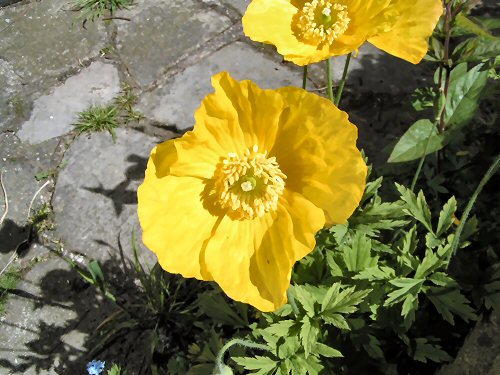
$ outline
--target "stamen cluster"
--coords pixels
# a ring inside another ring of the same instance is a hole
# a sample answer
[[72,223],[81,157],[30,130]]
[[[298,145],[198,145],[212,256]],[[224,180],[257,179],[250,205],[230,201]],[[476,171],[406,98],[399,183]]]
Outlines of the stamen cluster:
[[294,18],[297,36],[305,42],[316,45],[331,44],[347,30],[350,19],[348,16],[347,6],[328,0],[313,0],[305,3],[301,10],[300,9]]
[[267,152],[260,153],[256,144],[251,148],[246,150],[242,157],[235,153],[230,153],[219,164],[215,174],[215,188],[219,205],[224,209],[228,209],[228,214],[237,220],[259,217],[272,210],[276,210],[279,197],[284,191],[286,177],[281,171],[275,157],[267,157]]

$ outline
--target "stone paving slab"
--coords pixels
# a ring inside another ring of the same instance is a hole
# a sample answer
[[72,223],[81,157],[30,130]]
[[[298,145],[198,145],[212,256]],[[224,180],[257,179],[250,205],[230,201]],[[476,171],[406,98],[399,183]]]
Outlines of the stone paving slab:
[[154,80],[170,66],[187,53],[203,47],[204,43],[227,28],[232,24],[228,18],[206,7],[194,0],[188,0],[180,2],[175,0],[138,0],[130,10],[124,11],[123,15],[131,19],[131,21],[117,23],[117,46],[119,54],[128,67],[131,74],[141,85],[146,86]]
[[15,130],[14,126],[9,129],[9,125],[17,118],[22,118],[25,114],[26,110],[24,100],[22,97],[21,77],[17,75],[13,65],[0,57],[0,87],[2,88],[0,91],[0,131],[9,130]]
[[82,26],[82,21],[77,19],[78,13],[70,11],[71,6],[68,0],[43,0],[37,1],[22,2],[13,6],[0,9],[0,27],[2,37],[0,41],[0,56],[7,61],[14,65],[16,72],[22,79],[26,83],[45,79],[48,76],[56,76],[67,72],[69,68],[79,66],[79,60],[84,60],[96,55],[103,46],[106,35],[105,29],[102,23],[87,23],[85,30]]
[[[2,375],[13,374],[38,375],[84,373],[86,363],[91,360],[88,355],[92,340],[96,338],[94,330],[112,311],[110,303],[104,300],[91,285],[85,284],[79,275],[68,266],[66,262],[56,257],[37,263],[33,267],[18,284],[7,302],[7,314],[0,318],[0,342],[2,343],[0,353],[0,371]],[[47,249],[36,249],[32,252],[47,252]]]
[[63,135],[72,130],[77,117],[77,113],[85,110],[94,105],[102,105],[112,100],[120,92],[120,83],[118,71],[114,65],[100,62],[94,62],[88,67],[81,70],[78,74],[67,79],[65,83],[55,88],[50,94],[42,96],[35,100],[30,118],[21,127],[17,134],[21,141],[34,144]]
[[[18,245],[28,237],[27,221],[29,205],[35,193],[46,181],[36,181],[35,175],[57,168],[59,161],[55,153],[58,148],[59,140],[50,140],[34,146],[22,144],[13,133],[2,133],[0,137],[0,170],[3,174],[3,181],[7,192],[9,204],[9,211],[4,223],[0,230],[0,269],[2,269]],[[50,201],[52,183],[39,194],[34,202],[32,213],[44,203]],[[2,193],[0,193],[0,213],[4,213],[5,200]]]
[[177,129],[184,130],[191,128],[194,124],[194,112],[200,105],[202,99],[213,90],[211,83],[211,76],[225,70],[239,80],[251,79],[264,88],[277,88],[282,86],[301,85],[302,77],[299,72],[291,70],[287,67],[263,55],[245,43],[236,42],[216,52],[201,62],[186,69],[152,92],[144,94],[139,102],[138,107],[141,111],[155,120],[170,125],[174,125]]
[[52,203],[56,218],[56,232],[68,249],[81,252],[89,257],[103,261],[120,256],[119,247],[122,246],[127,257],[131,259],[131,234],[134,229],[140,246],[139,253],[143,260],[151,265],[157,260],[152,253],[142,247],[137,214],[137,187],[142,182],[148,158],[152,149],[160,140],[130,129],[116,129],[117,143],[113,143],[110,135],[106,133],[93,134],[89,137],[82,136],[75,140],[65,154],[66,165],[59,175]]

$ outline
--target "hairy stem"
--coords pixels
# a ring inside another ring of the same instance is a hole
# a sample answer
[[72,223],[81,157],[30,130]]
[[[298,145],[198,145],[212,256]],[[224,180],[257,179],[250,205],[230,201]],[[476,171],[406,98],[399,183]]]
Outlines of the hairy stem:
[[349,53],[346,58],[346,59],[342,76],[340,85],[337,91],[336,97],[334,102],[336,106],[338,106],[340,102],[341,97],[345,84],[349,66],[352,53]]
[[491,178],[497,172],[500,165],[500,153],[495,159],[479,183],[468,203],[461,218],[460,223],[455,234],[451,247],[450,255],[449,256],[449,261],[453,255],[454,256],[458,248],[461,234],[464,228],[470,213],[474,204],[482,190]]
[[232,339],[223,346],[217,355],[216,360],[216,365],[219,372],[223,372],[224,360],[224,356],[227,351],[234,345],[238,345],[246,348],[267,351],[269,351],[269,347],[265,345],[259,344],[244,340],[240,339]]

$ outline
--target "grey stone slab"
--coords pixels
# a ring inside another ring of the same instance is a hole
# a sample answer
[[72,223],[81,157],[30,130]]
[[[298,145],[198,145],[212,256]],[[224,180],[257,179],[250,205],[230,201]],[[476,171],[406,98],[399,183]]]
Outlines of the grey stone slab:
[[238,10],[242,15],[244,14],[247,8],[251,1],[252,0],[222,0],[223,3],[233,8]]
[[300,72],[294,71],[258,52],[250,46],[241,42],[236,42],[214,53],[200,63],[190,67],[174,77],[162,86],[142,97],[138,106],[146,116],[151,117],[158,121],[171,125],[175,125],[178,129],[188,129],[194,125],[194,112],[200,105],[202,99],[209,93],[213,91],[211,84],[211,76],[221,71],[227,71],[234,77],[241,80],[246,79],[251,79],[264,88],[277,88],[282,86],[301,85],[302,79]]
[[167,67],[171,66],[182,56],[199,48],[210,39],[231,25],[229,19],[193,0],[180,1],[170,0],[139,0],[132,8],[124,13],[131,21],[118,23],[117,44],[119,53],[133,75],[141,85],[147,85],[161,75]]
[[64,134],[72,130],[78,113],[85,110],[90,106],[103,104],[112,100],[120,92],[120,82],[117,70],[114,65],[100,62],[94,62],[89,67],[82,69],[80,73],[67,79],[64,84],[55,88],[51,93],[40,97],[34,103],[30,118],[21,127],[17,134],[23,142],[38,143]]
[[[128,129],[117,129],[117,143],[113,144],[110,135],[106,133],[93,134],[90,138],[80,137],[72,143],[65,155],[66,166],[59,174],[52,202],[56,219],[56,233],[70,249],[78,251],[98,260],[119,259],[121,245],[126,257],[131,258],[131,234],[134,229],[140,246],[141,238],[137,216],[137,200],[136,193],[138,185],[142,182],[149,154],[158,140],[139,132]],[[141,246],[139,253],[146,262],[151,263],[156,260],[153,254]]]
[[500,312],[493,312],[489,318],[483,321],[479,321],[474,329],[470,332],[457,356],[453,362],[444,366],[441,370],[437,372],[437,375],[500,375]]
[[[54,139],[34,146],[21,143],[17,137],[11,133],[2,133],[0,137],[0,166],[9,204],[9,210],[3,225],[0,229],[0,269],[4,266],[16,247],[27,238],[28,234],[27,224],[28,208],[37,190],[42,187],[45,181],[37,181],[34,175],[56,168],[59,159],[53,156],[59,143]],[[42,204],[50,201],[52,185],[50,184],[43,189],[34,201],[32,209],[36,211]],[[0,192],[0,217],[4,212],[5,201],[3,194]]]
[[14,293],[10,294],[6,307],[6,315],[0,318],[0,340],[2,347],[0,354],[0,373],[7,374],[81,374],[85,373],[85,365],[90,359],[88,353],[97,338],[95,329],[113,310],[110,303],[104,299],[94,288],[84,283],[80,276],[59,258],[52,258],[36,264],[18,284]]
[[0,56],[11,64],[25,83],[46,79],[47,76],[54,76],[67,72],[69,68],[79,66],[79,61],[98,55],[99,50],[104,47],[106,34],[103,24],[99,22],[95,24],[88,22],[85,30],[82,26],[82,21],[77,19],[79,13],[71,11],[71,3],[66,0],[45,0],[24,2],[8,7],[0,9],[0,29],[2,33],[0,44]]
[[27,109],[22,94],[21,78],[16,73],[13,65],[0,57],[0,87],[2,88],[0,91],[0,131],[4,131],[9,129],[9,125],[17,118],[21,118],[24,116]]

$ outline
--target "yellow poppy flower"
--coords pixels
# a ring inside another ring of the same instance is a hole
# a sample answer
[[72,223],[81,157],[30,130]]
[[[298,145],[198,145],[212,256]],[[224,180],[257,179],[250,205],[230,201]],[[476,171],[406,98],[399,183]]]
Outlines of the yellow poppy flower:
[[198,279],[217,282],[229,297],[250,304],[263,311],[273,311],[286,303],[286,295],[294,263],[312,251],[315,245],[315,233],[326,224],[344,223],[358,205],[364,191],[367,168],[356,145],[357,128],[348,121],[348,116],[326,99],[298,88],[287,87],[276,90],[263,90],[251,81],[236,81],[226,71],[211,78],[216,92],[205,97],[196,113],[194,130],[177,139],[161,143],[152,151],[144,181],[138,191],[138,213],[143,232],[143,243],[157,255],[159,264],[167,271]]
[[366,41],[391,54],[416,64],[424,57],[428,49],[427,40],[432,33],[443,10],[441,0],[285,0],[253,0],[248,7],[242,19],[245,34],[252,40],[275,45],[278,51],[287,60],[301,66],[321,61],[330,57],[349,53],[357,49]]

